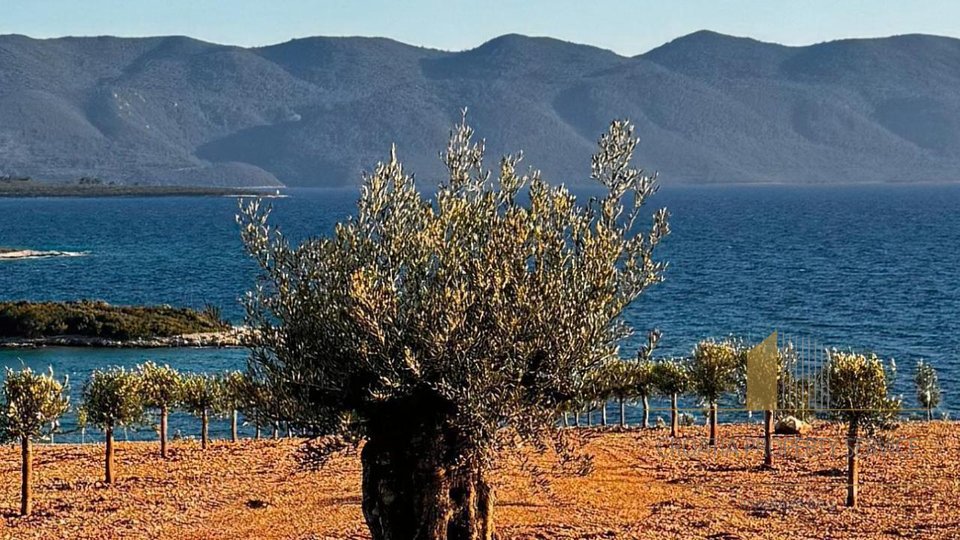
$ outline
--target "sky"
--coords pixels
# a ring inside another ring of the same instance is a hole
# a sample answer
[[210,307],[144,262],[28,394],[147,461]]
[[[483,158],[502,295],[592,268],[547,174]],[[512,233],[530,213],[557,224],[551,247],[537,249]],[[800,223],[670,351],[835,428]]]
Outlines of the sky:
[[38,38],[101,35],[135,36],[184,35],[213,42],[245,46],[273,44],[300,37],[357,35],[387,37],[412,44],[453,51],[470,49],[494,37],[508,33],[545,36],[607,48],[624,55],[641,54],[672,39],[702,29],[791,45],[803,45],[849,37],[875,37],[909,33],[924,33],[960,37],[960,1],[819,0],[793,1],[699,0],[470,0],[0,0],[0,34],[23,34]]

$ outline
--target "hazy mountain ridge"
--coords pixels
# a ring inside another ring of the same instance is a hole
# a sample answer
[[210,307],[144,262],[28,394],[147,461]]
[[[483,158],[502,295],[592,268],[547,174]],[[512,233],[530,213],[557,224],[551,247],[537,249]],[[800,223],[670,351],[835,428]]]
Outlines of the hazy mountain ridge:
[[527,165],[542,169],[548,179],[575,184],[584,181],[595,139],[614,116],[635,120],[642,140],[639,161],[647,168],[660,170],[666,181],[709,182],[960,181],[960,40],[922,35],[831,42],[805,47],[789,47],[702,31],[678,39],[632,59],[602,49],[545,38],[505,35],[465,52],[443,52],[380,38],[308,38],[252,49],[206,43],[185,37],[32,39],[21,36],[0,36],[0,173],[62,180],[90,176],[121,182],[260,185],[275,184],[337,186],[354,184],[397,141],[401,158],[420,179],[431,183],[443,170],[436,155],[464,105],[480,135],[487,138],[491,167],[502,153],[524,150]]

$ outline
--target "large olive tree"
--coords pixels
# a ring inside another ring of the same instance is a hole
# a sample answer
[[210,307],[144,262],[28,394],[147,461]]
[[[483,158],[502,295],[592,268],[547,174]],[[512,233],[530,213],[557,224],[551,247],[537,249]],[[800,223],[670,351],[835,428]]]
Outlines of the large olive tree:
[[362,441],[362,509],[373,539],[491,539],[493,494],[486,478],[493,459],[503,446],[525,440],[542,442],[556,427],[555,418],[564,403],[579,396],[585,375],[618,354],[618,343],[631,332],[623,319],[623,310],[649,286],[661,280],[664,264],[653,259],[654,249],[668,231],[666,210],[655,211],[651,228],[636,233],[633,222],[645,200],[656,191],[655,179],[631,164],[638,141],[630,124],[617,120],[600,139],[591,174],[604,193],[583,205],[565,188],[548,185],[537,172],[520,173],[520,157],[503,157],[495,181],[483,163],[484,148],[464,122],[456,128],[442,157],[449,175],[431,200],[422,195],[395,155],[364,178],[357,206],[358,215],[337,225],[332,236],[309,240],[294,248],[269,223],[267,214],[256,201],[244,205],[239,217],[244,243],[263,271],[248,301],[249,322],[257,329],[252,344],[252,362],[277,392],[298,403],[297,421],[355,443]]

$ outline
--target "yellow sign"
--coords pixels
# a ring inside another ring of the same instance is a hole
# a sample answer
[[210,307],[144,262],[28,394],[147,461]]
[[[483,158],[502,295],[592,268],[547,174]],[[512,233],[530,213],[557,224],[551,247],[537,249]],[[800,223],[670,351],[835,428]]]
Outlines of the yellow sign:
[[777,333],[775,330],[770,336],[747,352],[747,408],[751,410],[775,410],[777,402],[777,385],[779,372],[777,338]]

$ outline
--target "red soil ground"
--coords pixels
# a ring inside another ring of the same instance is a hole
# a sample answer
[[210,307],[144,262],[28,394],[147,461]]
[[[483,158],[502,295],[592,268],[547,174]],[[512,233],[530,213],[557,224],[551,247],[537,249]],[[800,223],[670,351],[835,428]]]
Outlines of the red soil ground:
[[[762,441],[758,425],[721,426],[721,450],[703,450],[704,428],[689,428],[678,442],[661,430],[617,432],[583,431],[586,453],[593,455],[593,471],[583,477],[559,470],[551,456],[534,456],[549,484],[544,489],[529,472],[520,470],[517,458],[509,459],[495,475],[497,498],[495,517],[501,539],[708,538],[960,538],[960,423],[907,424],[895,432],[886,449],[874,444],[863,460],[861,508],[844,509],[844,450],[840,428],[825,423],[804,439],[777,439],[775,469],[762,470]],[[293,459],[299,440],[219,442],[203,453],[194,442],[174,442],[172,459],[159,460],[156,444],[122,443],[118,445],[119,482],[110,488],[100,485],[102,446],[36,445],[35,516],[18,518],[19,448],[9,445],[0,447],[0,538],[343,539],[368,539],[361,512],[359,495],[360,469],[356,455],[335,458],[322,472],[302,471]]]

